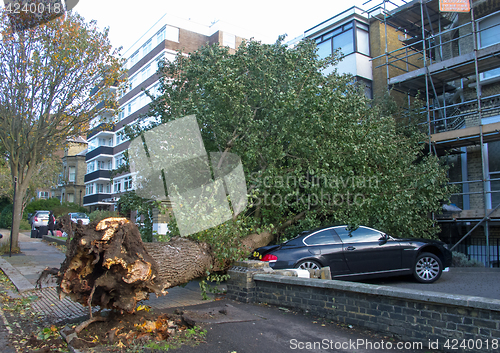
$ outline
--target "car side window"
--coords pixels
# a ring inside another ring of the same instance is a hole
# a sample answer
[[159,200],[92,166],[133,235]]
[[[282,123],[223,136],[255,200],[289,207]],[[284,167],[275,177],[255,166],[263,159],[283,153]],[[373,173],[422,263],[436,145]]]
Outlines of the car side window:
[[309,236],[304,239],[304,243],[309,246],[312,245],[324,245],[338,243],[340,239],[329,229],[319,231]]
[[368,228],[364,227],[360,227],[353,231],[349,232],[346,227],[335,227],[334,230],[339,236],[343,243],[362,242],[375,242],[379,241],[383,234],[375,230]]

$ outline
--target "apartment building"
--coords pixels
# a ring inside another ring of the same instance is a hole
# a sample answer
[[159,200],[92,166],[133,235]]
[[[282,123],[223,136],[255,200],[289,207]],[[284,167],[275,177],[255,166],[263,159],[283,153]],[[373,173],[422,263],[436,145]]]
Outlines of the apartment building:
[[236,29],[225,23],[217,22],[210,26],[206,26],[172,16],[165,15],[145,33],[140,38],[124,55],[127,59],[128,81],[126,89],[121,93],[119,115],[115,116],[104,112],[91,123],[91,128],[87,136],[88,142],[88,150],[86,154],[86,168],[84,206],[89,208],[89,211],[99,210],[117,210],[117,202],[123,193],[134,189],[133,175],[128,172],[115,175],[111,179],[111,171],[120,167],[124,161],[124,154],[130,143],[123,134],[125,126],[139,124],[141,116],[145,116],[148,112],[151,99],[146,95],[145,90],[153,94],[158,93],[159,79],[157,73],[158,65],[161,60],[174,60],[179,51],[187,55],[204,45],[217,43],[228,47],[233,50],[242,43],[243,38],[235,35]]

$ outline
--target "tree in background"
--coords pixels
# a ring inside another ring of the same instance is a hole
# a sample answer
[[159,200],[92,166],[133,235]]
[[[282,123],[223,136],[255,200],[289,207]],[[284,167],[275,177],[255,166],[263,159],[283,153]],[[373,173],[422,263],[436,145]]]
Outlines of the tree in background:
[[7,14],[3,11],[0,29],[0,148],[5,151],[6,159],[9,165],[12,184],[17,178],[13,228],[12,226],[13,246],[17,246],[19,225],[23,203],[33,178],[39,172],[41,164],[55,151],[61,149],[69,136],[80,136],[88,127],[89,121],[97,116],[105,109],[117,109],[114,86],[118,86],[119,79],[122,75],[122,61],[116,57],[108,38],[108,31],[100,32],[95,22],[86,23],[79,15],[71,13],[34,28],[13,32],[9,26]]

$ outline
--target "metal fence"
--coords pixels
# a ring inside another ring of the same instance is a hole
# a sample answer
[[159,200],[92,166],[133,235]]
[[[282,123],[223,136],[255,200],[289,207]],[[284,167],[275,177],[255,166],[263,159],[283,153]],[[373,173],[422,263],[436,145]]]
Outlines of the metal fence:
[[[485,264],[486,264],[487,255],[486,250],[487,250],[485,238],[466,238],[456,247],[454,251],[460,252],[466,255],[470,259],[475,259]],[[500,267],[500,238],[489,238],[489,257],[490,267]]]

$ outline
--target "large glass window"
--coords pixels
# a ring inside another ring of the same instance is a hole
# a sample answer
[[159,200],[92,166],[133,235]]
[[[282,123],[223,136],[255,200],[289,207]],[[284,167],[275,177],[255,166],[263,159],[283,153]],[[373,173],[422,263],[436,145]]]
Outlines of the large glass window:
[[500,13],[492,16],[487,17],[479,22],[478,21],[480,47],[483,48],[500,42],[500,36],[498,35],[500,32]]
[[[354,31],[353,22],[348,23],[322,35],[322,36],[315,39],[318,47],[318,54],[322,59],[332,54],[332,52],[339,48],[343,55],[348,55],[356,51],[369,56],[369,37],[366,24],[357,23],[356,31],[357,41],[354,41]],[[354,47],[356,42],[357,42],[357,49]]]
[[340,49],[343,55],[347,55],[353,52],[354,50],[353,34],[352,29],[339,35],[334,37],[333,40],[333,44],[334,50],[339,49]]
[[321,59],[325,58],[330,55],[332,54],[332,45],[331,40],[327,40],[329,41],[323,42],[317,45],[318,50],[318,54]]
[[[478,21],[479,40],[479,44],[480,48],[488,47],[495,44],[500,43],[500,36],[498,35],[500,32],[500,14],[494,14],[496,15],[489,16],[479,22]],[[489,70],[481,74],[481,79],[486,79],[498,76],[500,76],[500,68],[496,68],[498,69]]]

